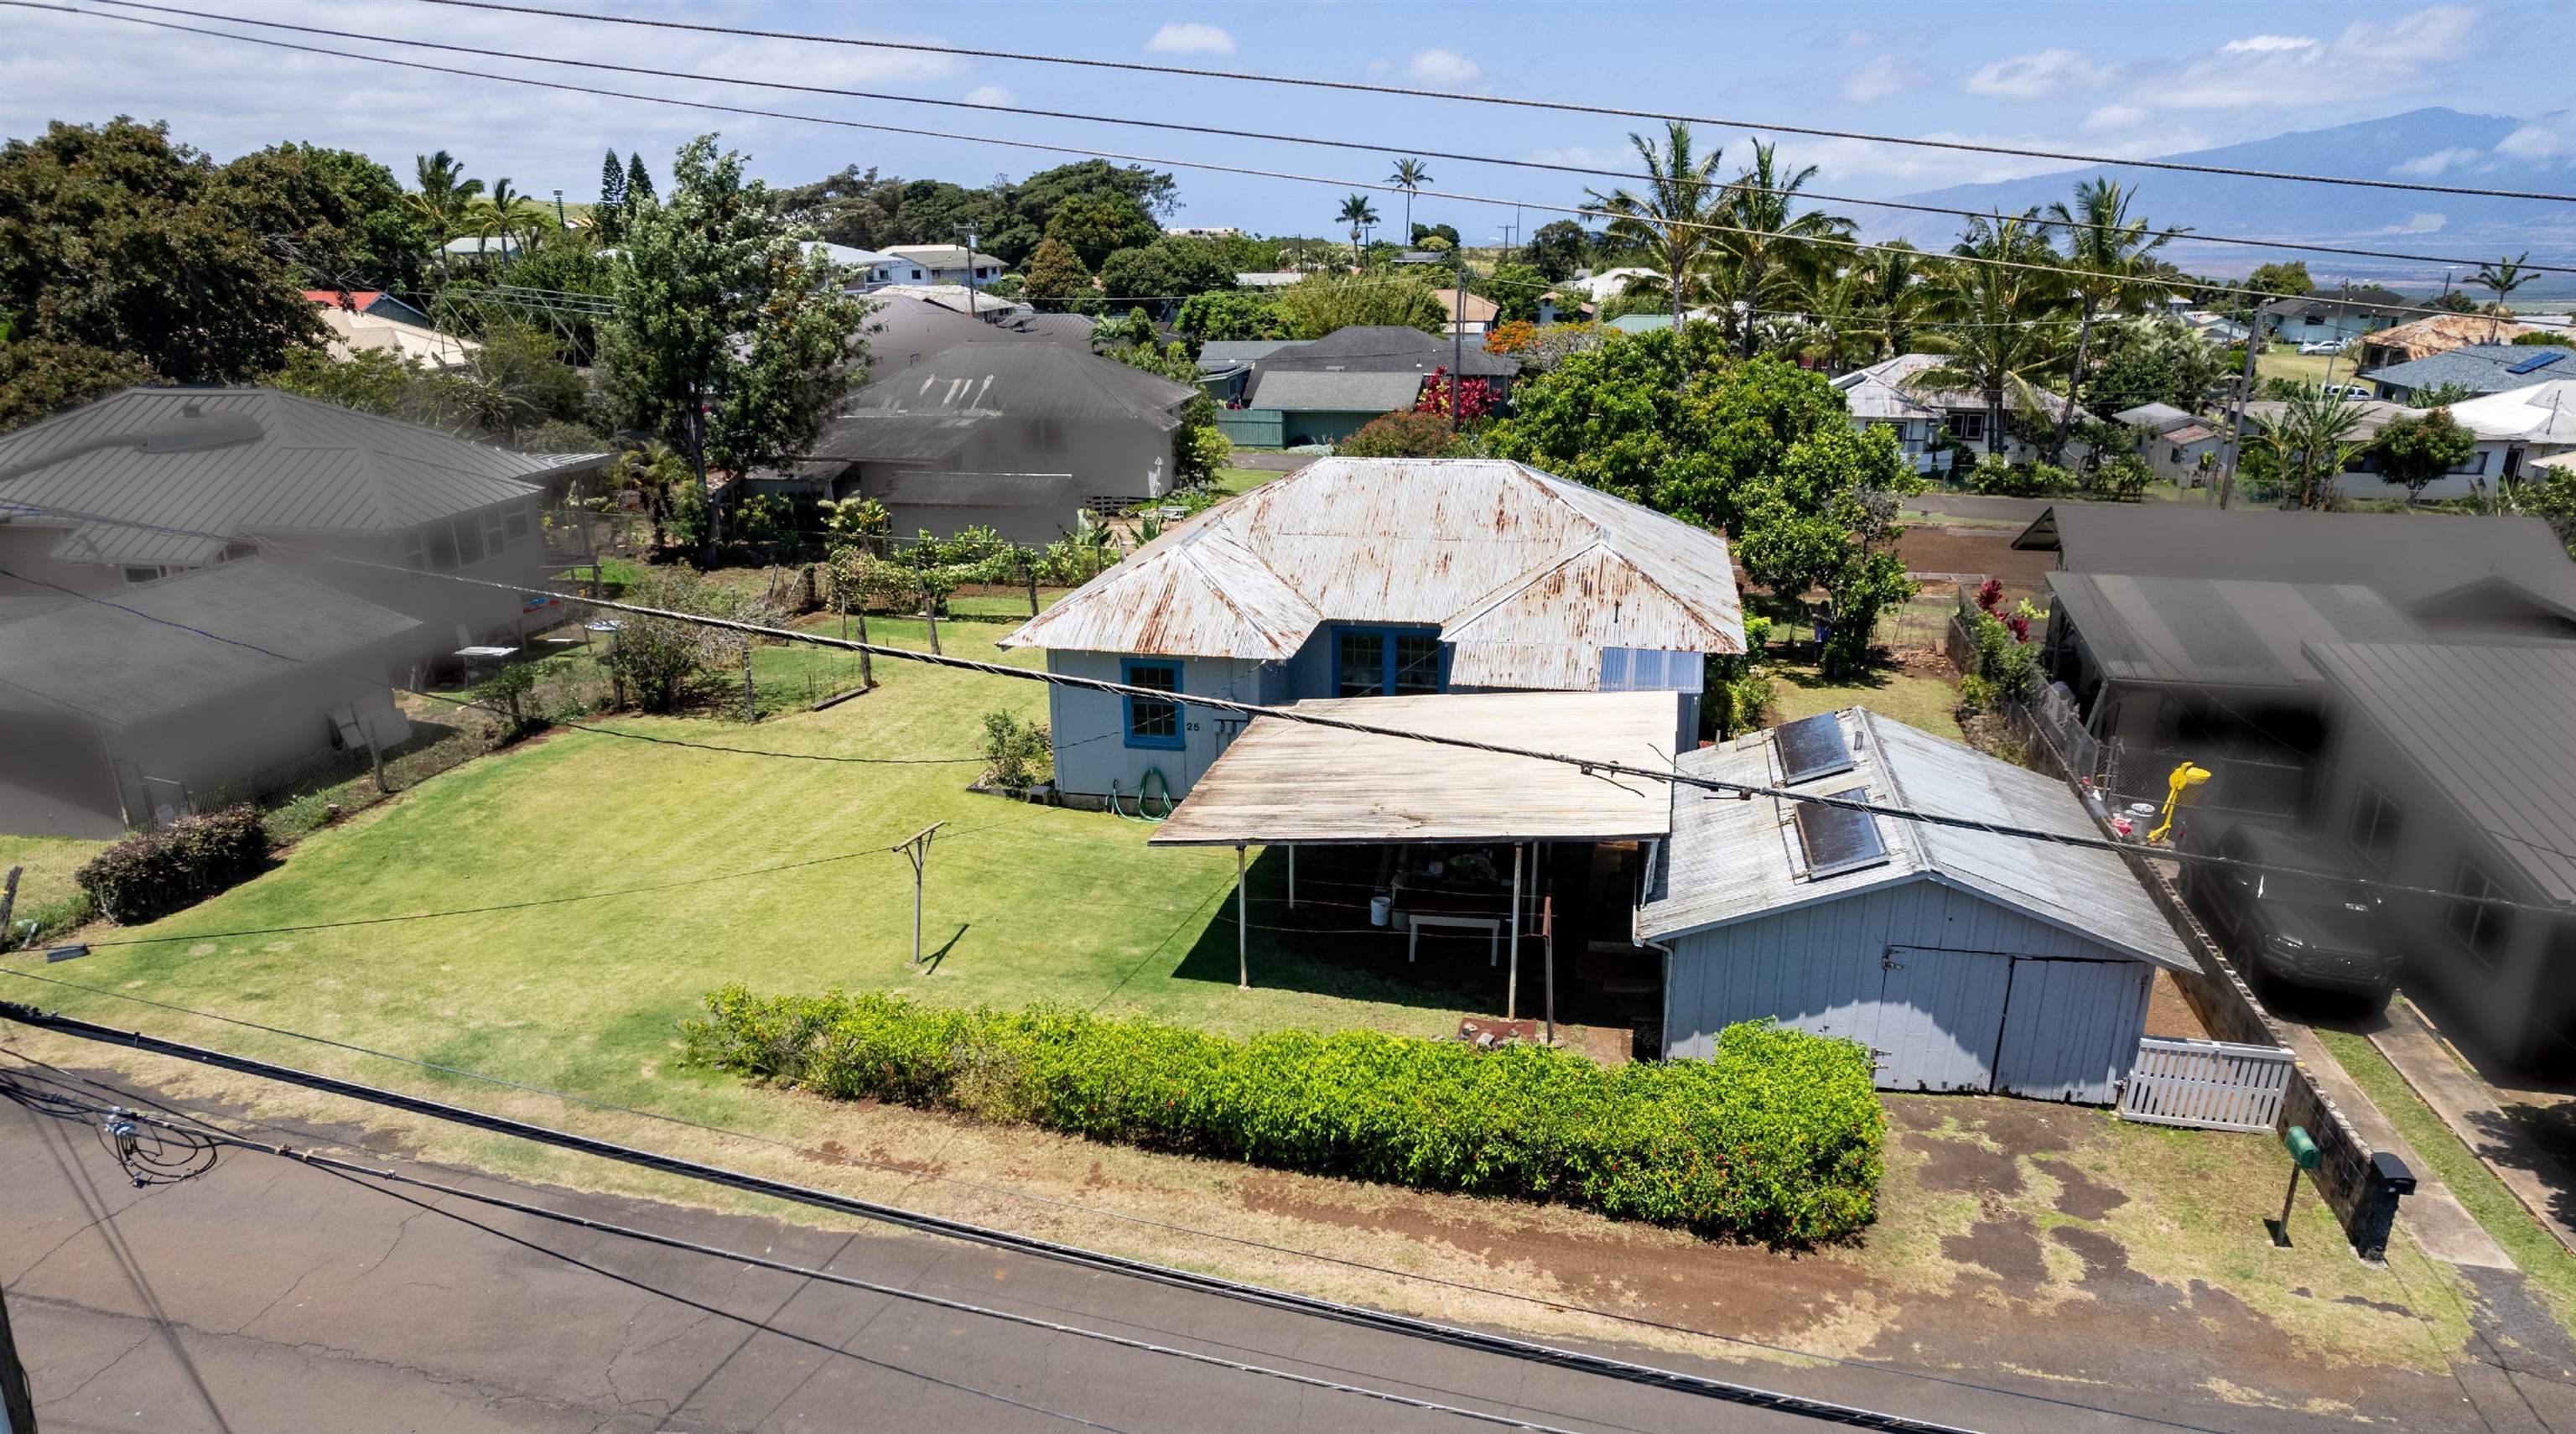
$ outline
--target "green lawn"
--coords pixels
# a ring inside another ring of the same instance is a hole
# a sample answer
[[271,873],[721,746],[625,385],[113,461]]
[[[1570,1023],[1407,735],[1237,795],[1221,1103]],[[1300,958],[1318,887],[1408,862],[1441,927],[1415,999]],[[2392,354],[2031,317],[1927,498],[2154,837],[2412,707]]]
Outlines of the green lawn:
[[1812,662],[1775,661],[1771,668],[1775,692],[1769,721],[1774,725],[1823,712],[1863,705],[1880,715],[1955,741],[1963,735],[1954,715],[1959,699],[1956,687],[1945,679],[1878,666],[1860,675],[1840,681],[1827,681]]
[[2306,385],[2356,382],[2358,341],[2341,355],[2299,355],[2294,344],[2276,344],[2269,346],[2256,357],[2257,380],[2279,376]]
[[[761,1122],[785,1116],[734,1082],[676,1068],[673,1027],[712,986],[737,980],[767,991],[886,985],[945,1002],[1017,1005],[1043,1000],[1140,1012],[1225,1030],[1366,1025],[1434,1035],[1455,1021],[1435,994],[1289,956],[1254,931],[1251,992],[1236,990],[1231,852],[1146,849],[1147,824],[967,793],[980,762],[922,763],[972,754],[981,714],[1000,707],[1043,718],[1047,698],[1037,685],[880,659],[877,690],[820,713],[797,711],[751,726],[715,719],[601,718],[611,728],[739,747],[889,760],[885,765],[773,760],[563,730],[438,776],[378,808],[303,838],[274,872],[139,933],[95,928],[98,938],[242,931],[540,900],[638,887],[664,889],[470,916],[108,948],[49,975],[710,1120]],[[68,991],[53,994],[67,1010],[311,1063],[312,1049]],[[927,976],[910,970],[911,866],[887,849],[934,820],[949,823],[930,856],[925,944],[944,953]],[[942,623],[947,652],[1035,666],[1035,652],[996,653],[1002,622]],[[920,648],[919,621],[878,618],[871,639]],[[822,659],[812,649],[760,648],[762,667]]]
[[12,922],[28,917],[42,918],[77,897],[74,873],[107,843],[68,838],[0,835],[0,877],[12,866],[23,868]]
[[2555,1317],[2576,1330],[2576,1260],[2426,1105],[2366,1036],[2317,1026],[2316,1032],[2342,1067],[2487,1232],[2498,1241],[2548,1299]]
[[1259,468],[1221,467],[1216,470],[1212,487],[1215,492],[1227,497],[1235,496],[1287,475],[1275,470]]

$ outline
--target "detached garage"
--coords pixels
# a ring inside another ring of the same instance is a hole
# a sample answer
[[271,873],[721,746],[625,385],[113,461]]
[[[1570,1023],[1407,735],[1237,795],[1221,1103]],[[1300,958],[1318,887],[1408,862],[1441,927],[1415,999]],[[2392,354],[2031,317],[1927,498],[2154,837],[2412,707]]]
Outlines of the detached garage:
[[[1667,950],[1663,1042],[1667,1056],[1707,1056],[1724,1026],[1757,1018],[1861,1042],[1875,1053],[1881,1089],[1992,1092],[2107,1105],[2134,1064],[2156,968],[2195,969],[2184,945],[2118,856],[1770,797],[1743,800],[1675,787],[1672,842],[1639,911],[1639,938]],[[2072,794],[2055,780],[1856,708],[1806,719],[1683,756],[1680,769],[1693,775],[2092,837],[2097,830]]]

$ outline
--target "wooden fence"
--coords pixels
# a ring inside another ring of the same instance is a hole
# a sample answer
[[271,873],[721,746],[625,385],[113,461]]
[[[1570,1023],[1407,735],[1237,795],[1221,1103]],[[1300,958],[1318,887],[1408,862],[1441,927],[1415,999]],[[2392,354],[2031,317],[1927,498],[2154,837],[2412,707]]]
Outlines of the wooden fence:
[[2123,1118],[2142,1122],[2216,1129],[2268,1132],[2275,1128],[2295,1068],[2292,1052],[2280,1047],[2156,1037],[2142,1038],[2137,1061],[2122,1091],[2118,1112]]
[[1247,409],[1219,410],[1215,416],[1218,430],[1240,447],[1276,448],[1283,445],[1285,413],[1282,409]]

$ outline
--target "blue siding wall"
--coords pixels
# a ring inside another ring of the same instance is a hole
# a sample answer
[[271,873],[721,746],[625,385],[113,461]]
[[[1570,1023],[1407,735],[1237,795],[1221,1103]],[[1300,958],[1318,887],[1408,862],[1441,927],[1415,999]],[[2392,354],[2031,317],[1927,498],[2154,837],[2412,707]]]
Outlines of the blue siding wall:
[[2107,1104],[2135,1060],[2153,968],[2103,945],[1924,877],[1674,940],[1667,964],[1665,1044],[1668,1056],[1707,1056],[1724,1026],[1767,1017],[1801,1029],[1857,1040],[1879,1054],[1878,1085],[1886,1089],[1983,1090]]
[[[1210,709],[1183,707],[1181,714],[1184,742],[1180,749],[1129,747],[1125,740],[1125,706],[1117,695],[1055,685],[1050,688],[1049,724],[1056,748],[1055,779],[1059,790],[1080,795],[1107,795],[1113,790],[1133,797],[1149,769],[1159,769],[1174,799],[1184,796],[1193,782],[1220,756],[1224,734]],[[1271,702],[1285,699],[1265,690],[1265,664],[1246,660],[1181,658],[1181,692],[1248,702]],[[1116,682],[1123,680],[1120,654],[1051,650],[1047,654],[1049,671]]]

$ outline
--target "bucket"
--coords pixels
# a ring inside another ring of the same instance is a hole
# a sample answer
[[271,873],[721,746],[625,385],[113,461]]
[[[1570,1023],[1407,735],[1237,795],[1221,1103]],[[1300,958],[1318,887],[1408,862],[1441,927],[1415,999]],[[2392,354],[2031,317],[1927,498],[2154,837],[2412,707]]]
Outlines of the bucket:
[[1380,894],[1371,897],[1369,911],[1372,926],[1383,928],[1391,924],[1392,896]]

